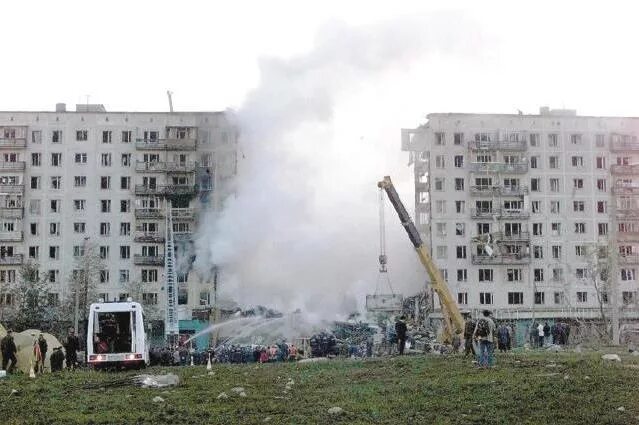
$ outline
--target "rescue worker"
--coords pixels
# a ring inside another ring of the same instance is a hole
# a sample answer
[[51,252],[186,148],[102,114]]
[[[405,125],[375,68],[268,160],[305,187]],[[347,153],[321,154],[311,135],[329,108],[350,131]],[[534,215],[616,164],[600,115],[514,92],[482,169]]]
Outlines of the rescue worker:
[[62,370],[65,357],[62,351],[62,347],[59,346],[54,348],[52,353],[50,357],[51,372],[56,372]]
[[399,355],[403,355],[406,341],[407,326],[405,321],[405,317],[401,315],[397,320],[395,324],[395,329],[397,337],[397,341],[399,353]]
[[[0,341],[0,350],[2,353],[2,369],[7,371],[8,373],[12,373],[17,363],[17,359],[15,355],[17,350],[13,337],[13,331],[9,329],[6,336]],[[11,362],[8,369],[7,368],[9,361]]]
[[66,353],[66,367],[69,369],[74,369],[77,364],[77,352],[80,347],[80,343],[79,339],[75,334],[75,328],[69,328],[69,333],[66,342],[64,346]]
[[475,348],[473,342],[473,333],[475,329],[476,323],[471,317],[469,313],[464,314],[466,320],[464,329],[465,351],[465,356],[471,354],[476,358],[476,353]]

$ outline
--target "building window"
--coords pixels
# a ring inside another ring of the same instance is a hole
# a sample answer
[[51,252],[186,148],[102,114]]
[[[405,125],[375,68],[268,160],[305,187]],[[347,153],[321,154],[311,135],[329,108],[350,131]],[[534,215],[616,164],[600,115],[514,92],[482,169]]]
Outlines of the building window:
[[556,134],[548,134],[548,146],[551,147],[558,147],[558,135]]
[[457,168],[463,168],[464,166],[464,156],[462,155],[458,155],[454,156],[454,167]]
[[76,153],[74,156],[75,163],[78,164],[86,164],[87,162],[87,154],[85,153]]
[[532,213],[537,214],[541,212],[541,210],[540,205],[541,205],[540,201],[536,200],[531,202],[531,207]]
[[533,223],[533,235],[536,236],[543,236],[543,223]]
[[626,269],[622,268],[620,271],[622,281],[634,281],[635,279],[635,269]]
[[580,303],[586,303],[587,301],[587,292],[583,291],[578,291],[577,294],[577,302]]
[[74,225],[74,233],[77,233],[82,234],[86,232],[86,223],[82,222],[75,222]]
[[456,258],[459,259],[466,259],[467,257],[467,247],[465,246],[457,246],[456,249]]
[[550,201],[550,212],[553,214],[560,214],[560,201]]
[[142,300],[143,304],[148,305],[157,305],[158,303],[158,294],[156,293],[143,293],[142,296]]
[[39,246],[29,246],[28,250],[28,254],[29,258],[34,259],[38,259],[39,257]]
[[51,259],[55,259],[55,260],[59,259],[59,250],[60,252],[59,246],[50,246],[49,249],[49,258]]
[[130,246],[120,246],[120,259],[129,259],[130,257]]
[[523,304],[523,292],[508,292],[508,304],[512,305],[516,305]]
[[563,305],[565,300],[564,293],[563,291],[556,291],[558,292],[554,292],[554,303],[557,305]]
[[545,293],[543,292],[536,292],[534,293],[535,303],[537,305],[541,305],[545,304]]
[[559,192],[560,190],[560,183],[559,178],[551,178],[549,179],[550,187],[550,191],[553,192]]
[[468,293],[466,292],[460,292],[458,293],[457,294],[458,300],[458,304],[463,305],[469,304],[468,303]]
[[597,212],[603,214],[607,213],[607,201],[597,201]]
[[600,236],[604,236],[608,234],[608,223],[598,223],[598,235]]
[[636,303],[637,293],[636,291],[623,291],[622,294],[622,302],[624,306],[632,305]]
[[158,281],[158,274],[157,270],[153,269],[142,269],[141,275],[142,277],[142,282],[145,283],[153,283]]
[[60,213],[61,211],[61,200],[50,200],[50,212],[53,213]]
[[76,133],[76,140],[79,141],[87,141],[88,139],[88,131],[86,130],[77,130]]
[[586,268],[576,268],[575,271],[575,277],[578,279],[586,279],[588,275],[588,272]]
[[551,232],[552,236],[560,236],[561,234],[561,223],[556,222],[552,222],[551,225]]
[[131,163],[131,154],[122,154],[121,157],[121,163],[122,167],[129,167]]
[[561,259],[561,246],[559,245],[553,245],[551,248],[552,254],[552,258],[555,259]]
[[454,133],[454,145],[462,145],[463,143],[463,133]]
[[549,168],[552,169],[558,169],[559,167],[559,157],[557,156],[550,156],[549,159]]
[[122,213],[126,213],[130,212],[130,200],[121,200],[120,208],[120,212]]
[[458,191],[464,191],[464,178],[455,178],[455,190]]
[[33,130],[31,134],[31,143],[36,144],[41,144],[42,140],[42,132],[39,130]]
[[104,213],[110,213],[111,211],[111,200],[101,200],[100,202],[101,208],[101,212]]
[[585,202],[583,201],[573,201],[573,211],[576,212],[585,212]]
[[130,273],[128,269],[123,269],[119,270],[119,282],[122,283],[128,283],[130,278]]
[[536,259],[543,259],[543,247],[538,245],[534,245],[536,246],[533,246],[533,257]]
[[121,142],[124,143],[130,143],[132,140],[132,132],[130,131],[122,131],[121,136]]
[[128,236],[130,235],[131,223],[127,222],[124,222],[120,223],[120,235],[123,236]]
[[74,176],[74,187],[86,187],[86,184],[87,180],[86,176]]
[[493,282],[493,270],[491,269],[479,269],[478,272],[479,281],[482,282]]
[[539,157],[537,156],[531,156],[530,159],[530,168],[533,169],[537,169],[538,167],[538,161]]
[[488,292],[480,292],[479,295],[479,300],[481,305],[492,305],[493,303],[493,298],[492,293]]
[[602,134],[597,134],[595,137],[596,148],[597,147],[603,147],[605,146],[604,135]]
[[606,169],[606,158],[604,157],[596,157],[596,168],[599,169]]
[[51,189],[53,189],[58,190],[62,188],[61,179],[63,178],[60,176],[52,176],[51,179]]
[[563,280],[563,268],[553,268],[552,271],[553,275],[552,279],[556,282],[562,282]]
[[85,210],[86,205],[86,201],[84,200],[74,200],[74,210],[78,211],[82,211]]
[[436,249],[436,253],[437,259],[446,259],[447,257],[447,246],[437,246]]
[[531,178],[531,181],[530,190],[534,192],[538,192],[541,191],[541,178]]
[[32,176],[30,180],[30,188],[33,189],[40,189],[40,177],[36,176]]
[[53,223],[49,223],[50,227],[50,231],[49,234],[53,236],[59,236],[60,234],[60,223],[52,222]]
[[459,201],[455,201],[456,209],[456,213],[459,214],[464,214],[465,212],[465,201],[461,201],[457,200]]
[[583,189],[584,185],[584,182],[582,178],[577,178],[573,179],[573,188],[576,189]]
[[105,260],[109,258],[109,246],[100,246],[99,249],[99,254],[101,259]]
[[85,253],[85,249],[83,245],[75,245],[73,248],[73,256],[76,257],[83,257]]
[[100,283],[108,283],[110,279],[109,278],[109,270],[100,270]]
[[456,223],[455,226],[455,235],[458,236],[464,236],[465,234],[465,223]]
[[104,144],[108,144],[112,143],[112,132],[110,131],[103,131],[102,134],[102,143]]
[[445,133],[441,132],[436,132],[435,135],[435,145],[441,146],[445,145]]
[[112,153],[102,153],[101,156],[101,166],[104,167],[109,167],[112,165],[111,154]]
[[102,222],[101,224],[100,222],[100,235],[103,236],[109,236],[110,234],[110,223],[106,222]]
[[606,192],[606,179],[597,179],[597,188],[599,191]]
[[584,163],[583,158],[582,156],[572,156],[571,159],[571,163],[573,167],[583,167]]
[[543,282],[544,280],[544,270],[541,268],[536,268],[533,270],[534,282]]
[[103,189],[110,189],[111,185],[111,178],[108,176],[101,176],[100,179],[100,188]]
[[31,165],[34,166],[41,166],[41,153],[32,153],[31,156]]
[[579,134],[571,134],[570,136],[571,144],[576,145],[580,145],[582,140],[581,135]]
[[467,280],[467,269],[457,269],[457,281],[460,282],[466,282]]
[[445,179],[442,177],[436,177],[434,180],[434,189],[437,191],[443,191],[445,187]]
[[578,234],[583,234],[586,232],[585,227],[585,223],[575,223],[575,233]]
[[48,270],[48,282],[51,283],[58,283],[59,281],[59,270],[51,269],[52,270]]
[[437,236],[441,237],[445,237],[447,233],[446,230],[446,223],[436,223],[436,228]]
[[510,268],[506,270],[507,281],[510,282],[520,282],[522,279],[522,269],[516,269]]
[[121,190],[126,190],[130,189],[130,185],[131,177],[127,177],[121,177]]
[[531,147],[538,147],[539,145],[539,134],[535,133],[531,133],[529,136],[529,142]]
[[440,169],[444,169],[445,167],[445,156],[443,155],[438,155],[434,158],[436,159],[435,164],[436,168]]
[[52,143],[61,143],[62,141],[62,131],[60,130],[54,130],[52,133],[52,140],[51,138]]

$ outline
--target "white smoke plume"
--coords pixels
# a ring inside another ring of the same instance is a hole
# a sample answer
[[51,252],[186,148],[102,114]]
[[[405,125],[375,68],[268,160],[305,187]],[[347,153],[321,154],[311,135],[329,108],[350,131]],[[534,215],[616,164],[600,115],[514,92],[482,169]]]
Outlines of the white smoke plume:
[[[207,224],[197,242],[197,268],[208,271],[213,263],[220,267],[220,291],[244,305],[261,304],[287,311],[298,309],[324,318],[353,311],[362,306],[366,293],[374,293],[377,279],[378,231],[378,194],[376,183],[386,174],[408,176],[407,154],[400,152],[399,126],[390,139],[374,142],[336,130],[335,122],[348,122],[350,112],[344,106],[352,93],[376,89],[370,85],[382,83],[385,75],[401,76],[401,70],[420,59],[472,52],[474,38],[462,38],[460,27],[472,25],[460,16],[438,15],[428,19],[401,19],[363,27],[352,27],[336,22],[324,26],[317,36],[314,46],[308,53],[287,59],[267,58],[260,61],[261,80],[237,113],[242,153],[239,165],[236,197],[227,200],[221,214]],[[389,237],[390,268],[394,283],[405,292],[414,293],[424,285],[425,275],[417,265],[412,247],[403,233]],[[387,227],[398,226],[395,212],[387,206]],[[412,190],[402,197],[410,210],[413,203]],[[389,109],[397,105],[381,104],[373,107]]]

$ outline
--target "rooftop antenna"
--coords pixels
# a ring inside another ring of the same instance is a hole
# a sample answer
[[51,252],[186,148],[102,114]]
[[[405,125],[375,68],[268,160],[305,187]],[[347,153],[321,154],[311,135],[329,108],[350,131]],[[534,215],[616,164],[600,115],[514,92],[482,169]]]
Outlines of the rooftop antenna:
[[169,103],[170,112],[173,113],[174,111],[173,107],[172,96],[173,92],[167,90],[167,94]]

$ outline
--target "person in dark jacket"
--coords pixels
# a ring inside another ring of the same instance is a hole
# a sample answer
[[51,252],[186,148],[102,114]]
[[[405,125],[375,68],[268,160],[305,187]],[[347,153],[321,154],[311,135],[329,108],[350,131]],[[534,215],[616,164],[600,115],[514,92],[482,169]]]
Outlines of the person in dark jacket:
[[[551,330],[551,329],[548,323],[546,321],[543,328],[545,337],[547,342],[550,342]],[[555,343],[553,340],[552,343]]]
[[[9,329],[6,336],[0,341],[0,350],[2,353],[2,369],[7,371],[8,373],[12,373],[17,363],[17,359],[15,355],[17,350],[13,337],[13,331]],[[8,364],[9,368],[7,369]]]
[[397,337],[398,350],[400,355],[403,355],[405,346],[406,339],[407,327],[404,316],[402,316],[395,322],[395,329]]
[[42,333],[40,333],[34,345],[34,355],[36,359],[36,372],[41,374],[44,373],[44,365],[48,348],[47,342]]
[[80,347],[80,343],[79,339],[75,334],[75,328],[69,328],[69,333],[64,347],[66,352],[66,367],[69,369],[74,369],[77,364],[77,352]]
[[62,347],[55,347],[50,357],[51,371],[52,372],[54,372],[61,371],[63,367],[63,363],[65,358],[64,354],[62,351]]
[[475,348],[473,342],[473,334],[476,324],[476,322],[471,318],[470,314],[467,313],[464,315],[466,320],[464,329],[465,351],[465,356],[471,353],[473,357],[477,357],[476,356]]

